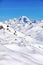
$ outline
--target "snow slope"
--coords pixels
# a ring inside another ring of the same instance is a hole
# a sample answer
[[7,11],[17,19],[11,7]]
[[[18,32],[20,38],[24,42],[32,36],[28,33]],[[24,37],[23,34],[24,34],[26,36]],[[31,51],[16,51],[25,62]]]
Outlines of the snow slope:
[[13,18],[15,19],[9,19],[9,20],[4,22],[0,22],[0,65],[43,65],[43,20],[39,22],[35,22],[35,23],[31,20],[25,16],[20,17],[19,19]]

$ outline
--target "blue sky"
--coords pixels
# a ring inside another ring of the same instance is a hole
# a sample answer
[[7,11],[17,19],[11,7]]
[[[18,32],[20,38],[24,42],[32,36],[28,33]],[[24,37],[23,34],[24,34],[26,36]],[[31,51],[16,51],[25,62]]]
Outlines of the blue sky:
[[19,18],[21,16],[26,16],[32,19],[40,20],[43,19],[43,0],[0,0],[0,20],[4,20],[10,18],[15,18],[13,17]]

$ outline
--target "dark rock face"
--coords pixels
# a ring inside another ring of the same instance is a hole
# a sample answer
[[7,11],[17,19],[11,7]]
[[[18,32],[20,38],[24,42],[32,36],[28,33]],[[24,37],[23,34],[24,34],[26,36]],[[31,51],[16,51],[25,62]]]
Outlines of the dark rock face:
[[23,19],[23,20],[26,24],[28,22],[26,18]]
[[0,29],[3,29],[3,27],[4,26],[0,25]]

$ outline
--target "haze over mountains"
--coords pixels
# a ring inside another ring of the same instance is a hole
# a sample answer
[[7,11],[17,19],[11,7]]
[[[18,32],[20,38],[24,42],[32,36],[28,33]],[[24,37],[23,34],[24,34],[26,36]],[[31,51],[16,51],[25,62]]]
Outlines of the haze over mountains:
[[21,16],[21,17],[17,19],[18,18],[9,19],[9,20],[4,22],[0,22],[0,65],[43,65],[43,20],[39,21],[33,21],[29,18],[25,16]]

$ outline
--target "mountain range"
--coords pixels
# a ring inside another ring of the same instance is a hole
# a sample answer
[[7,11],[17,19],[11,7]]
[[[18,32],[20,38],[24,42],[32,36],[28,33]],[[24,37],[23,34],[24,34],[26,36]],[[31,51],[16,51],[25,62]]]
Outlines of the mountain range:
[[21,17],[17,19],[17,18],[10,19],[3,22],[0,22],[0,65],[43,65],[43,20],[37,21],[39,20],[34,20],[34,21],[29,18],[25,16],[21,16]]

